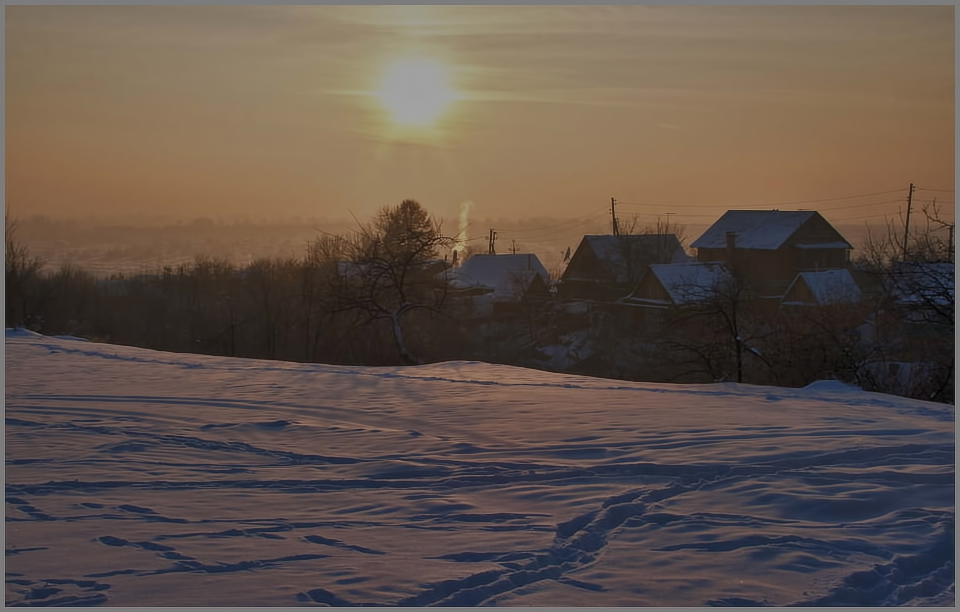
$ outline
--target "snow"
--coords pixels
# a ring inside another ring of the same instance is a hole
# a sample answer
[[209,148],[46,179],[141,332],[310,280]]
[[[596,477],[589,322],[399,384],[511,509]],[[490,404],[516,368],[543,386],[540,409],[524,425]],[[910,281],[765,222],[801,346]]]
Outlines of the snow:
[[[744,249],[775,250],[779,248],[805,223],[817,213],[813,211],[745,210],[729,210],[712,225],[702,236],[692,243],[691,247],[698,248],[720,249],[726,247],[726,236],[728,232],[736,232],[736,247]],[[840,248],[852,248],[848,243],[842,242]]]
[[68,335],[57,335],[53,338],[64,340],[80,342],[89,342],[89,339]]
[[810,290],[818,305],[849,303],[859,303],[861,299],[861,290],[848,270],[843,269],[799,273],[797,277],[783,295],[789,296],[798,282],[803,281]]
[[482,288],[495,292],[498,299],[516,298],[525,286],[529,284],[534,274],[539,274],[545,284],[549,281],[549,274],[535,254],[517,254],[491,255],[477,254],[470,257],[458,268],[448,273],[452,287],[459,290]]
[[830,394],[853,394],[860,393],[860,390],[856,387],[840,381],[834,380],[823,380],[821,381],[816,381],[804,387],[805,391],[818,393],[823,392]]
[[690,263],[656,264],[650,266],[650,271],[659,281],[675,305],[685,304],[709,297],[725,282],[731,279],[729,273],[721,263],[715,262],[690,262]]
[[954,418],[952,406],[869,393],[828,380],[800,390],[731,384],[681,385],[632,383],[549,373],[474,362],[452,362],[405,368],[364,368],[221,358],[70,341],[16,329],[6,335],[6,605],[216,606],[376,605],[630,606],[771,605],[954,605]]

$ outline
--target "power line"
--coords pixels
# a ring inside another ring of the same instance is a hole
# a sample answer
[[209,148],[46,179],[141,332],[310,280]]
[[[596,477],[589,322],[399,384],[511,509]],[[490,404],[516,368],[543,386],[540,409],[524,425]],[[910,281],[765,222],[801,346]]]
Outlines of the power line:
[[[583,235],[583,230],[575,226],[570,228],[565,229],[558,232],[549,232],[544,234],[540,234],[518,237],[519,240],[527,242],[535,240],[552,239],[568,236],[579,235]],[[509,236],[511,232],[504,232]]]
[[838,219],[834,218],[829,219],[829,221],[839,223],[881,217],[898,217],[901,215],[901,211],[897,211],[884,213],[878,213],[863,215],[858,215],[851,217],[842,218]]
[[859,215],[857,216],[839,219],[832,219],[831,222],[841,223],[845,222],[861,220],[874,218],[885,217],[892,217],[897,215],[898,213],[889,213],[880,213],[865,215]]
[[919,188],[919,187],[915,189],[918,191],[932,191],[936,192],[953,193],[956,191],[952,190],[939,189],[925,188]]
[[[829,213],[833,211],[849,209],[883,205],[893,203],[901,203],[906,201],[902,198],[892,200],[888,200],[877,202],[870,202],[851,205],[847,206],[832,207],[823,212]],[[708,207],[696,207],[699,208],[719,208],[717,207]],[[618,204],[626,204],[626,203],[618,201]],[[672,215],[679,213],[670,213]]]
[[832,201],[837,201],[847,199],[853,199],[861,197],[866,197],[901,192],[905,190],[902,188],[898,189],[866,194],[836,197],[802,201],[788,202],[784,202],[769,204],[768,205],[773,206],[811,203],[825,202]]
[[[569,234],[580,227],[598,219],[602,216],[606,216],[606,211],[595,214],[588,218],[581,220],[574,224],[556,231],[557,226],[554,226],[554,230],[543,232],[539,232],[535,230],[514,231],[508,230],[500,230],[510,236],[516,235],[518,239],[525,240],[536,239],[548,236]],[[536,232],[531,234],[524,232]]]
[[[523,242],[575,235],[580,233],[579,228],[608,214],[611,210],[606,207],[602,210],[596,208],[594,212],[556,224],[543,227],[512,230],[498,230],[498,233],[513,237]],[[838,201],[904,192],[906,188],[885,191],[800,201],[752,204],[744,206],[738,210],[749,210],[748,206],[759,209],[788,205]],[[618,199],[615,203],[630,206],[639,206],[674,207],[681,210],[696,209],[714,209],[723,208],[724,204],[688,204],[660,202],[626,202]],[[904,203],[904,198],[861,203],[844,206],[832,207],[824,212],[828,214],[834,211],[847,210],[898,203]],[[716,220],[717,216],[712,214],[691,214],[681,212],[669,214],[674,218],[695,222]],[[896,211],[830,219],[839,222],[844,222],[882,217],[898,214]],[[952,192],[952,190],[942,190],[921,188],[926,191]],[[483,240],[487,238],[475,237],[467,241]]]
[[[745,207],[771,207],[835,201],[895,193],[906,191],[905,187],[898,189],[854,195],[843,196],[797,201],[747,204],[741,205]],[[723,204],[688,204],[676,202],[632,202],[617,200],[618,204],[642,206],[681,206],[687,208],[716,208],[726,206]]]
[[538,228],[532,228],[521,230],[512,231],[511,233],[521,234],[531,232],[536,232],[547,231],[569,225],[573,226],[577,225],[579,221],[589,218],[591,219],[599,217],[601,215],[606,215],[606,208],[604,208],[602,213],[594,212],[589,213],[586,215],[565,221],[555,225]]
[[869,206],[876,206],[893,203],[901,203],[905,201],[901,198],[900,199],[881,201],[883,202],[874,202],[837,207],[830,208],[827,212],[839,210],[845,210],[855,208],[859,208]]

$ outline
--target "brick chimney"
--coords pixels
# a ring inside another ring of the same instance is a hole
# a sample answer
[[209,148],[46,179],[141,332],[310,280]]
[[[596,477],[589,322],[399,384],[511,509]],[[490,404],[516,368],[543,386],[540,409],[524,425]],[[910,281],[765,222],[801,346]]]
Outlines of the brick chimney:
[[726,234],[726,257],[728,261],[732,263],[734,261],[736,250],[736,232],[728,231]]

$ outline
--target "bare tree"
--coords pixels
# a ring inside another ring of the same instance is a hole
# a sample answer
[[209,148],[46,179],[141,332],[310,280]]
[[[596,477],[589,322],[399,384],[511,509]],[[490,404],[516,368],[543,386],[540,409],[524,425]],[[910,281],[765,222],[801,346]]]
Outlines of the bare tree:
[[[888,220],[883,231],[869,232],[857,264],[867,275],[872,284],[871,299],[884,307],[873,320],[873,327],[891,340],[882,350],[883,358],[871,362],[866,372],[874,389],[887,392],[905,392],[913,396],[951,402],[955,365],[955,303],[954,224],[943,219],[941,211],[934,200],[922,207],[925,222],[913,224],[908,235],[904,230],[904,219]],[[907,392],[894,378],[906,368],[923,370],[922,375],[914,374],[910,376],[915,382],[923,378],[923,384],[913,384]],[[891,380],[883,379],[886,372]]]
[[883,229],[879,230],[867,226],[867,236],[859,252],[858,264],[866,270],[883,273],[894,262],[903,261],[933,263],[954,262],[954,239],[955,223],[950,223],[943,219],[943,213],[935,200],[922,206],[924,222],[914,224],[911,232],[905,233],[905,220],[902,214],[896,219],[887,218]]
[[409,346],[406,320],[412,312],[420,310],[439,314],[446,295],[446,282],[443,275],[444,263],[437,260],[440,248],[452,246],[454,239],[442,235],[440,226],[419,203],[413,200],[405,200],[398,205],[381,209],[371,224],[362,226],[352,235],[322,238],[312,249],[318,257],[342,256],[331,295],[333,301],[330,305],[334,311],[360,313],[364,325],[380,320],[389,323],[398,356],[404,364],[417,364],[421,362]]
[[5,213],[5,254],[6,272],[5,279],[6,301],[6,324],[12,326],[21,326],[33,324],[39,313],[34,311],[30,293],[38,279],[44,260],[32,255],[29,250],[17,237],[18,221],[10,218],[9,213]]
[[640,225],[640,215],[633,215],[626,220],[619,223],[619,230],[622,235],[666,235],[670,234],[675,235],[681,246],[686,251],[688,238],[686,225],[677,223],[671,220],[669,216],[664,219],[658,217],[655,224]]
[[698,372],[708,374],[712,380],[744,382],[748,360],[754,360],[775,378],[776,374],[770,361],[759,347],[762,340],[772,332],[755,307],[756,296],[752,286],[745,278],[735,272],[727,272],[707,284],[691,281],[679,287],[681,296],[661,334],[660,344],[677,367],[678,376]]

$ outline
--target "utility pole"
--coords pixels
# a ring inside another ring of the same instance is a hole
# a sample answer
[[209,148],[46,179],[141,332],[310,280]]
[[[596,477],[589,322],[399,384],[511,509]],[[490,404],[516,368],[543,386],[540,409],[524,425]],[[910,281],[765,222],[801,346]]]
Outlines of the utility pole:
[[512,254],[516,254],[516,242],[514,238],[512,241],[512,246],[511,250]]
[[492,255],[496,255],[495,248],[495,242],[497,237],[497,233],[492,227],[489,232],[488,254]]
[[908,205],[906,214],[903,250],[903,260],[906,261],[908,254],[908,248],[909,226],[912,204],[912,198],[915,188],[914,184],[910,182],[908,197]]
[[612,226],[613,236],[619,236],[619,230],[617,218],[615,213],[615,209],[616,201],[614,197],[611,197],[611,206]]

